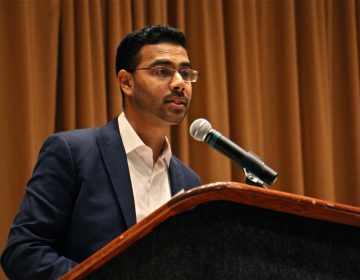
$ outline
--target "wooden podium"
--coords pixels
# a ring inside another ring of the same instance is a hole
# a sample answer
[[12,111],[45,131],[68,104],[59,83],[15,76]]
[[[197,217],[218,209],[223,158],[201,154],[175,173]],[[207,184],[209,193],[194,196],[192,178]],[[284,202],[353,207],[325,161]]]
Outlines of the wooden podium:
[[115,239],[62,277],[61,280],[81,279],[253,279],[360,279],[360,208],[292,194],[231,182],[221,182],[201,186],[175,196],[167,203]]

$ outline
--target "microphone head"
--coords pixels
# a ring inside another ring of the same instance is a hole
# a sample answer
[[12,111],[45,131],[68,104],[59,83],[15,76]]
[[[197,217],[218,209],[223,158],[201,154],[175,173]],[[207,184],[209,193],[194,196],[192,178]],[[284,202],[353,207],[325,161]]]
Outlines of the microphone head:
[[211,124],[205,119],[201,118],[196,120],[191,124],[191,125],[189,130],[190,134],[195,140],[200,141],[204,141],[207,135],[212,128]]

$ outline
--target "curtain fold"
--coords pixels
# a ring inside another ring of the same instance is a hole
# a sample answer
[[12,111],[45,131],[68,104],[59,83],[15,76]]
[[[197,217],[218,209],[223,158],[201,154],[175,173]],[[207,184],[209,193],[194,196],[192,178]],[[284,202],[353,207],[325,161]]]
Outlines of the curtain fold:
[[199,173],[205,183],[229,180],[243,182],[243,171],[223,155],[203,143],[193,140],[188,133],[189,126],[197,118],[207,118],[214,128],[246,150],[250,150],[262,158],[266,164],[279,172],[279,178],[272,188],[293,193],[360,206],[360,83],[359,79],[360,21],[360,6],[358,1],[306,0],[66,0],[0,0],[0,130],[1,134],[0,167],[1,177],[0,196],[2,200],[0,204],[0,247],[4,246],[10,224],[19,205],[42,143],[48,135],[57,131],[102,125],[122,112],[121,96],[115,72],[115,52],[120,39],[135,28],[139,28],[146,24],[167,23],[183,30],[188,38],[190,57],[194,68],[200,71],[199,82],[193,85],[193,98],[189,114],[181,124],[168,130],[173,152]]
[[[332,101],[331,108],[331,118],[332,134],[328,136],[332,139],[332,145],[333,158],[332,163],[334,171],[334,186],[335,198],[341,201],[359,201],[360,197],[360,191],[359,187],[360,177],[359,171],[360,167],[359,157],[360,153],[359,142],[360,144],[360,100],[359,77],[359,46],[358,33],[360,30],[357,25],[360,14],[356,9],[354,1],[350,1],[345,5],[341,5],[336,1],[333,6],[329,6],[330,30],[329,40],[330,52],[330,71],[331,81],[330,100]],[[346,186],[343,190],[340,186]]]
[[[219,130],[225,135],[229,136],[229,126],[227,76],[224,40],[223,12],[222,3],[218,1],[188,1],[186,8],[186,34],[189,41],[190,55],[194,68],[198,68],[200,75],[199,81],[193,86],[193,95],[191,109],[189,116],[190,121],[201,117],[208,120],[214,128]],[[190,151],[190,165],[196,170],[202,170],[204,183],[231,180],[231,173],[230,162],[223,156],[203,143],[197,142],[191,139],[190,143],[193,147]],[[188,138],[188,133],[183,136]],[[204,165],[204,159],[208,163]]]

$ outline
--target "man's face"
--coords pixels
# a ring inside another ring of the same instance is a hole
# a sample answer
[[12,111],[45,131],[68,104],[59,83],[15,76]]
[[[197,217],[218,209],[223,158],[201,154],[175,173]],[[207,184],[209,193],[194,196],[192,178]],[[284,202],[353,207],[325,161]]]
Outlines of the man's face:
[[[190,82],[185,82],[177,71],[171,79],[162,79],[154,76],[152,70],[137,70],[132,73],[133,83],[131,92],[128,96],[129,103],[127,101],[125,108],[131,110],[141,119],[147,122],[151,121],[157,124],[176,124],[181,122],[187,113],[190,103],[192,91],[192,87]],[[178,70],[186,68],[190,68],[190,62],[186,50],[181,46],[168,43],[162,43],[154,45],[145,45],[139,52],[140,61],[136,69],[152,67],[159,65],[166,66]]]

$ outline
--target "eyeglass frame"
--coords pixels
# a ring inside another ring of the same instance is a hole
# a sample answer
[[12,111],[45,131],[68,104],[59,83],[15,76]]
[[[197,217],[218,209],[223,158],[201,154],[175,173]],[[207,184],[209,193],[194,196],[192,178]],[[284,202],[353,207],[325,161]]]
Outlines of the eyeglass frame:
[[[199,74],[200,73],[196,70],[195,70],[188,68],[177,70],[171,67],[163,65],[153,65],[155,66],[140,68],[136,68],[132,71],[130,72],[134,72],[138,70],[151,70],[154,72],[152,73],[155,78],[166,80],[172,80],[176,72],[178,72],[183,80],[185,82],[189,83],[193,83],[197,82]],[[164,68],[172,71],[172,75],[167,77],[160,77],[155,75],[156,71],[155,72],[156,68]],[[196,79],[192,81],[190,80],[185,80],[181,73],[182,70],[193,71],[190,73],[195,73],[196,75]]]

